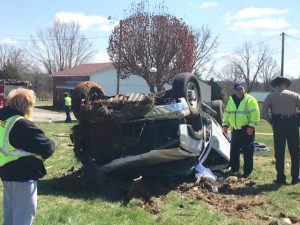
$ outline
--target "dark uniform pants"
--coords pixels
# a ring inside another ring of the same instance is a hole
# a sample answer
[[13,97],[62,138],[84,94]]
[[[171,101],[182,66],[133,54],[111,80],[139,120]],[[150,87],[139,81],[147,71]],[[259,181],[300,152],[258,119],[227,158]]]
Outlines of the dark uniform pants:
[[244,174],[246,175],[250,175],[253,169],[253,162],[254,146],[254,142],[255,134],[251,135],[247,135],[247,126],[246,126],[239,130],[237,130],[233,129],[232,134],[231,140],[230,161],[231,171],[234,172],[238,172],[240,167],[240,152],[241,148],[243,150],[244,158]]
[[65,122],[68,123],[68,122],[71,123],[71,115],[70,114],[71,110],[69,106],[65,106],[66,115],[66,119]]
[[277,179],[279,181],[285,181],[286,179],[284,172],[284,164],[285,154],[286,140],[287,142],[290,155],[291,159],[291,174],[294,181],[298,180],[299,174],[299,131],[297,123],[296,118],[286,118],[274,117],[272,119],[272,123],[274,139],[274,146],[276,163]]

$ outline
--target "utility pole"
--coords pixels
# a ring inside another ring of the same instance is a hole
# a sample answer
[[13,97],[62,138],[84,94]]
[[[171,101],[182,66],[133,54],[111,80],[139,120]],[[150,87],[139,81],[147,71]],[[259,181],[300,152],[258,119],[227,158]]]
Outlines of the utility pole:
[[281,35],[282,37],[282,44],[281,59],[281,76],[285,75],[284,74],[284,47],[285,35],[286,35],[283,31]]
[[119,58],[118,62],[119,60],[118,64],[119,64],[117,71],[117,91],[116,89],[117,95],[119,94],[120,84],[120,75],[121,71],[120,69],[121,55],[121,51],[122,35],[122,29],[123,27],[122,20],[120,20],[120,24],[119,39]]

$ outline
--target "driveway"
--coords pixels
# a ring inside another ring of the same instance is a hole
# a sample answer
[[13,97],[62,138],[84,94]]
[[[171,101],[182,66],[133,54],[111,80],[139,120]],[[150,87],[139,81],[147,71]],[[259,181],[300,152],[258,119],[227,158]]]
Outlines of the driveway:
[[[37,108],[34,108],[33,111],[33,121],[37,122],[37,121],[41,122],[40,121],[46,122],[45,121],[49,122],[54,121],[65,121],[66,116],[64,112],[54,112],[54,111]],[[75,118],[72,113],[72,116],[71,114],[72,119],[76,119]]]

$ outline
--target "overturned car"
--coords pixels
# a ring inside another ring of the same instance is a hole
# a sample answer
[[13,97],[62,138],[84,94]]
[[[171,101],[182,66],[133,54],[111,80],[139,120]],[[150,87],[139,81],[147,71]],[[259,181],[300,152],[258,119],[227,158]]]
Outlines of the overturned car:
[[74,90],[72,97],[72,110],[79,123],[73,127],[72,137],[75,155],[82,164],[87,173],[103,172],[113,174],[162,176],[189,175],[199,162],[213,170],[227,167],[230,155],[230,146],[229,142],[222,132],[220,124],[222,113],[222,107],[221,102],[205,103],[201,101],[200,87],[197,78],[189,72],[176,75],[171,89],[157,94],[130,94],[111,96],[105,96],[99,84],[89,81],[80,83]]

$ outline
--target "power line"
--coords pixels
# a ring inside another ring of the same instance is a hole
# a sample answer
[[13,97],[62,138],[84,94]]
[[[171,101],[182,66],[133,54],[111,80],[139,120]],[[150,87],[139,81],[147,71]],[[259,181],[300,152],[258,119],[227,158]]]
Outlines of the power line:
[[25,2],[24,0],[20,0],[17,2],[17,6],[16,7],[8,17],[7,16],[8,20],[4,23],[9,27],[11,26],[8,26],[13,19],[17,17],[15,17],[16,12],[20,9],[21,5]]
[[277,36],[274,36],[262,41],[258,41],[258,43],[264,43],[272,40],[278,38],[278,40],[280,36],[279,35],[275,35]]
[[[108,38],[110,36],[95,36],[93,37],[79,37],[75,38],[76,40],[83,39],[89,40],[96,39]],[[56,39],[56,37],[52,36],[31,36],[31,37],[36,39],[37,42],[42,41],[40,40],[38,39],[40,38],[48,38],[48,40]],[[23,42],[30,42],[33,40],[31,39],[15,39],[12,41]],[[64,39],[59,39],[62,40],[74,40],[74,38],[62,38]]]
[[[57,0],[52,0],[44,9],[41,14],[40,14],[36,17],[34,17],[35,22],[36,21],[50,9],[54,4],[54,2],[55,4]],[[29,27],[30,29],[34,24],[32,23],[33,19],[32,17],[29,21],[31,22],[30,25],[26,26],[25,28],[27,31]]]
[[[23,35],[11,34],[0,34],[0,37],[27,37]],[[41,38],[39,37],[46,38],[56,38],[55,36],[51,36],[47,35],[39,36],[32,35],[29,37],[36,38]],[[107,38],[110,36],[94,36],[92,37],[86,37],[82,39],[94,39]],[[278,36],[274,36],[274,37],[269,38],[262,41],[260,40],[255,42],[258,43],[263,43],[269,41],[273,39],[278,38]],[[15,39],[15,41],[22,41],[26,42],[27,41],[31,41],[31,39],[26,39],[26,38],[24,39]],[[218,42],[221,43],[231,43],[231,42]],[[219,53],[227,53],[225,52],[216,52]],[[237,42],[233,42],[232,43],[236,43]],[[80,39],[82,38],[77,38]],[[69,39],[64,39],[67,40]]]
[[263,39],[250,41],[252,40],[248,41],[239,40],[237,41],[219,41],[217,42],[223,44],[230,43],[240,43],[242,44],[246,42],[249,42],[262,43],[273,40],[274,39],[278,38],[278,41],[280,36],[279,35],[275,35],[275,36],[270,37],[266,39],[265,38]]
[[[13,18],[12,23],[13,25],[14,23],[14,26],[19,23],[21,21],[22,21],[21,17],[19,16],[23,14],[24,16],[24,12],[28,13],[28,9],[32,7],[34,2],[34,0],[29,0],[31,1],[24,6],[21,4],[19,4],[18,10],[19,8],[22,9],[16,16],[13,16],[10,18],[9,19]],[[10,30],[13,26],[10,26],[8,22],[7,24],[8,26],[8,30]],[[22,3],[26,1],[24,0],[23,0]],[[22,8],[19,6],[22,5]],[[14,11],[17,12],[17,10]],[[25,6],[25,10],[24,8]]]
[[299,40],[300,42],[300,38],[289,35],[286,35],[286,36],[296,40]]

